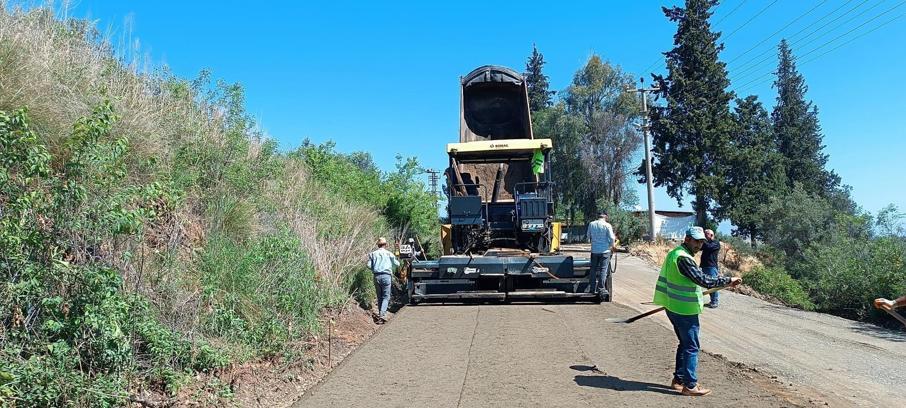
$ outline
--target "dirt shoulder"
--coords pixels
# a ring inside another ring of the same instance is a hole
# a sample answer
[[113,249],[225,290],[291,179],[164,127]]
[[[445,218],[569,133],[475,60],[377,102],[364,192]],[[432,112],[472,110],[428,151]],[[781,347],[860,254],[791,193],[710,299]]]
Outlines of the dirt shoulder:
[[306,344],[300,345],[304,350],[301,358],[290,364],[282,364],[278,362],[266,362],[242,367],[222,377],[224,381],[228,381],[231,385],[234,396],[233,402],[240,407],[286,407],[323,379],[348,356],[378,331],[379,327],[372,322],[371,313],[351,303],[335,317],[333,322],[329,327],[325,321],[324,327],[331,329],[320,336],[314,337]]

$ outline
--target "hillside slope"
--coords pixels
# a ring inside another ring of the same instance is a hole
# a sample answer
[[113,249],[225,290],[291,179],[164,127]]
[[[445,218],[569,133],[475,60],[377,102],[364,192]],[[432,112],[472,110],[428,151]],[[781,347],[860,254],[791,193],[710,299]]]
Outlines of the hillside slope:
[[[146,391],[171,395],[199,378],[216,382],[216,376],[195,376],[243,363],[265,359],[295,360],[302,356],[304,340],[321,332],[324,308],[339,309],[354,299],[368,306],[374,291],[361,259],[378,235],[391,235],[402,225],[421,235],[433,228],[433,203],[416,178],[417,162],[404,161],[396,173],[382,174],[367,155],[338,154],[331,145],[305,145],[293,152],[279,152],[276,142],[262,135],[244,108],[242,86],[212,80],[205,71],[192,81],[173,76],[165,69],[143,72],[134,61],[125,61],[90,22],[57,18],[49,9],[15,10],[0,12],[0,273],[5,282],[0,291],[0,405],[33,406],[120,406]],[[216,399],[229,396],[229,390],[216,383],[203,388]]]

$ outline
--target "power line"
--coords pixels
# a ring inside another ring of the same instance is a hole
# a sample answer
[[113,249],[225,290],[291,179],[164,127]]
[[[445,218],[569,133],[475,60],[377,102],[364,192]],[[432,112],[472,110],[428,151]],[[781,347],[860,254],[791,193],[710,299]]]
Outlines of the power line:
[[[853,21],[858,18],[882,4],[886,0],[881,0],[880,2],[864,10],[855,16],[847,20],[839,25],[838,27],[841,27]],[[804,47],[822,38],[822,36],[818,36],[800,45],[800,47]],[[884,14],[883,12],[882,14],[875,17],[867,21],[861,25],[855,28],[858,28]],[[824,34],[827,35],[831,33],[834,29],[832,29]],[[810,36],[806,36],[806,37],[800,40],[800,41],[804,40]],[[900,7],[898,5],[893,8]],[[846,33],[852,32],[852,30]],[[890,10],[886,11],[889,12]],[[899,4],[902,5],[902,3]]]
[[662,60],[661,57],[659,57],[647,67],[643,70],[642,71],[641,75],[643,75],[656,65],[656,64]]
[[769,40],[787,28],[815,10],[827,2],[827,0],[823,0],[812,8],[807,11],[788,23],[784,26],[759,42],[744,52],[738,55],[726,63],[728,64],[732,63],[753,50],[765,42]]
[[906,4],[906,1],[902,1],[896,5],[875,16],[852,29],[838,36],[833,39],[828,41],[805,54],[799,58],[802,58],[813,53],[818,50],[843,37],[855,31],[869,23],[891,12],[905,4]]
[[713,25],[715,27],[725,20],[738,10],[745,4],[747,0],[742,0],[738,5],[725,15]]
[[762,14],[779,1],[780,0],[774,0],[760,11],[746,21],[725,37],[722,39],[725,41],[731,37],[736,33],[747,25],[752,21]]
[[[807,34],[806,36],[790,42],[791,47],[796,46],[802,48],[820,39],[824,38],[836,29],[845,25],[855,20],[884,2],[886,0],[882,0],[848,19],[836,26],[816,37],[804,43],[801,43],[821,30],[845,16],[864,4],[870,0],[865,0],[852,9],[832,20],[826,23],[817,29]],[[736,79],[750,77],[756,73],[751,70],[759,68],[762,63],[772,58],[772,54],[753,65],[745,68],[737,73],[742,76]],[[750,72],[746,74],[743,73]]]
[[[740,71],[737,71],[737,73],[745,72],[754,67],[760,66],[765,61],[773,56],[774,47],[768,47],[766,50],[740,64],[739,68],[745,68]],[[845,3],[793,34],[788,38],[792,41],[800,41],[795,37],[824,20],[843,8],[854,0],[847,0]],[[863,1],[851,9],[845,12],[830,22],[835,21],[850,13],[870,0],[863,0]],[[808,34],[810,35],[815,32],[820,30],[825,26],[823,26]],[[758,59],[768,54],[768,58]],[[753,65],[749,65],[754,61],[759,60]]]
[[[903,1],[865,21],[861,24],[840,35],[839,35],[801,55],[797,58],[803,58],[814,53],[823,48],[863,27],[868,24],[906,4],[906,1]],[[750,84],[757,84],[765,77],[773,73],[772,71],[767,73],[747,82],[739,88],[741,90],[748,89]],[[868,32],[873,31],[890,22],[888,22],[878,26]],[[815,41],[810,41],[803,45],[807,45]],[[854,38],[857,38],[868,33],[864,33],[861,35]],[[864,12],[856,16],[856,17],[861,16]],[[867,9],[870,10],[875,7]],[[855,39],[851,39],[850,42],[854,40]],[[847,23],[852,20],[851,18]],[[892,21],[897,19],[894,18]]]
[[[852,38],[847,41],[808,60],[800,64],[800,67],[812,62],[822,57],[871,33],[905,16],[906,12],[882,23],[875,27]],[[864,22],[860,25],[846,32],[798,57],[800,59],[812,54],[822,48],[855,31],[869,23],[887,14],[905,4],[905,0],[887,10]],[[764,78],[775,72],[769,72],[753,80],[748,82],[741,87],[739,92],[747,90],[763,82]]]
[[746,83],[739,87],[737,91],[735,91],[738,95],[742,95],[746,91],[747,91],[756,85],[761,83],[763,79],[775,73],[773,71],[763,74],[765,75],[760,76],[754,80]]
[[804,65],[814,61],[821,57],[855,41],[897,20],[906,16],[906,12],[897,16],[892,19],[885,22],[880,25],[845,42],[832,49],[825,52],[801,64]]

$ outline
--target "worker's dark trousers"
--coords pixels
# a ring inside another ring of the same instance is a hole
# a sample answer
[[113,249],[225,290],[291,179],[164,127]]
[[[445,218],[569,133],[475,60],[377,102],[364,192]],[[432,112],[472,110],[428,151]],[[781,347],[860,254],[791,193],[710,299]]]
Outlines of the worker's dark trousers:
[[389,303],[391,292],[391,275],[388,273],[376,273],[374,276],[374,280],[376,291],[379,311],[378,315],[381,317],[385,317]]
[[607,278],[610,272],[609,268],[610,264],[609,260],[611,256],[610,252],[605,253],[591,253],[591,270],[594,271],[597,282],[598,291],[606,291],[606,284]]
[[682,315],[667,311],[666,313],[673,326],[679,342],[676,354],[676,366],[674,374],[674,378],[683,384],[688,388],[694,388],[697,384],[697,378],[696,373],[697,369],[699,346],[699,315]]

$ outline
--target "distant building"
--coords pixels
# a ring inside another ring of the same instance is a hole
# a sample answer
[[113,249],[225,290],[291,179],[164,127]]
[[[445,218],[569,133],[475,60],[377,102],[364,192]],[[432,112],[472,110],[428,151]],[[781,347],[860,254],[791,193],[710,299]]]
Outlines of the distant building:
[[[655,224],[654,222],[655,235],[664,239],[679,240],[683,240],[686,229],[695,224],[695,215],[693,212],[681,211],[671,211],[655,210]],[[645,224],[647,225],[648,214],[647,210],[632,211],[635,216],[645,220]]]

